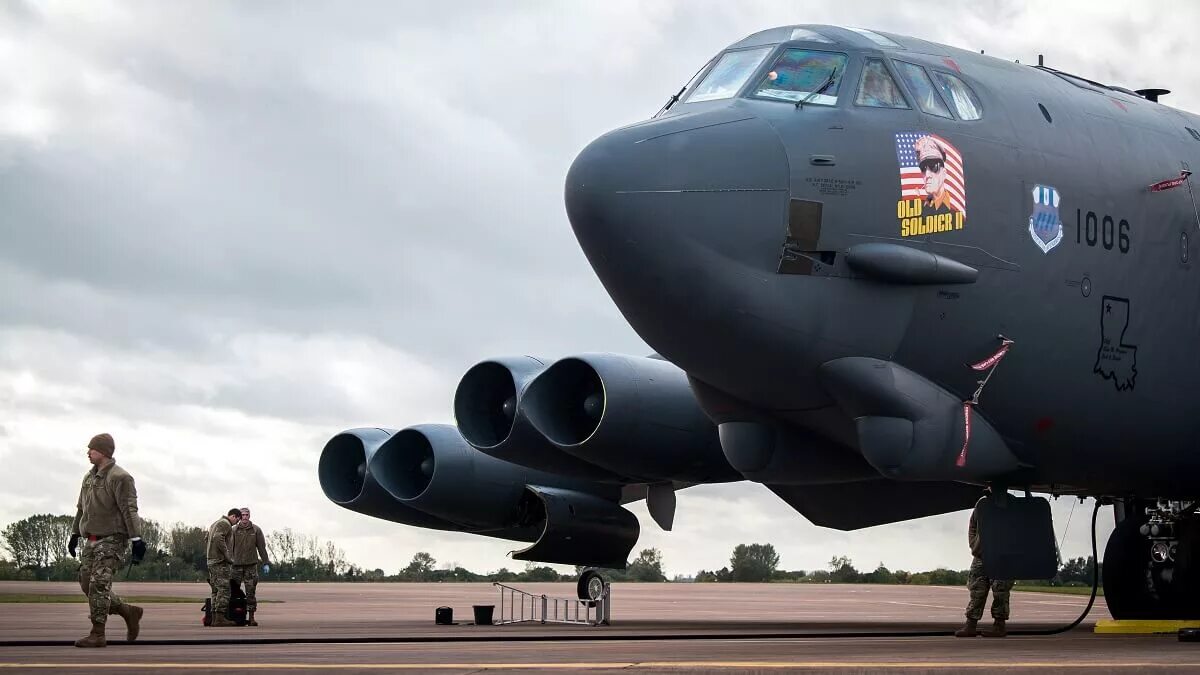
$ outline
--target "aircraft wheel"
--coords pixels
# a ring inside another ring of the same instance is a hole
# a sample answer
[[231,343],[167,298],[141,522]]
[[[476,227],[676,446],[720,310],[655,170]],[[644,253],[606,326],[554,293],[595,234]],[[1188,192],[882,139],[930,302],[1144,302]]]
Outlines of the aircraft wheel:
[[603,595],[604,591],[608,584],[607,580],[595,569],[587,569],[581,573],[577,585],[577,594],[579,599],[594,603],[600,599]]
[[1158,599],[1150,593],[1149,564],[1149,542],[1138,532],[1139,522],[1130,517],[1117,524],[1106,545],[1102,569],[1102,580],[1106,605],[1114,619],[1140,619],[1165,617],[1152,617]]
[[1177,548],[1174,576],[1174,604],[1177,609],[1177,618],[1186,619],[1200,618],[1200,522],[1190,520],[1179,523],[1179,540]]
[[1194,612],[1191,608],[1200,588],[1200,581],[1195,575],[1200,572],[1197,565],[1197,533],[1189,531],[1180,543],[1180,556],[1175,563],[1155,563],[1151,557],[1151,542],[1137,531],[1141,523],[1132,519],[1127,519],[1118,524],[1106,545],[1102,573],[1105,601],[1114,619],[1136,620],[1141,619],[1181,619]]

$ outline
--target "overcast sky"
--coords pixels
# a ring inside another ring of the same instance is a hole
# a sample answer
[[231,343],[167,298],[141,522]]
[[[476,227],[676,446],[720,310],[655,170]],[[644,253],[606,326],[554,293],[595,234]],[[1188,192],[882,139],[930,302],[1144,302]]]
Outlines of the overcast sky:
[[[977,1],[962,3],[667,2],[250,3],[64,2],[0,3],[0,524],[37,512],[72,513],[90,436],[104,430],[116,437],[118,461],[136,476],[144,517],[206,525],[231,506],[248,504],[265,530],[289,527],[338,542],[358,564],[395,571],[420,550],[479,571],[523,566],[507,558],[509,542],[404,527],[348,512],[325,500],[316,480],[316,460],[326,439],[344,428],[450,421],[452,392],[463,371],[486,357],[524,352],[554,358],[582,351],[647,352],[593,276],[567,224],[562,199],[564,174],[579,149],[604,131],[648,117],[712,55],[751,32],[791,23],[836,23],[897,32],[1029,63],[1044,53],[1050,66],[1131,88],[1158,86],[1176,90],[1165,102],[1200,111],[1200,72],[1185,61],[1200,8],[1188,0],[1155,3],[1152,11],[1122,4]],[[643,545],[662,548],[669,575],[722,567],[736,543],[773,542],[787,569],[822,569],[833,555],[849,555],[860,568],[967,567],[966,512],[847,533],[816,528],[759,485],[743,483],[682,491],[674,533],[662,533],[638,505]],[[1086,555],[1089,507],[1055,504],[1056,526],[1067,556]]]

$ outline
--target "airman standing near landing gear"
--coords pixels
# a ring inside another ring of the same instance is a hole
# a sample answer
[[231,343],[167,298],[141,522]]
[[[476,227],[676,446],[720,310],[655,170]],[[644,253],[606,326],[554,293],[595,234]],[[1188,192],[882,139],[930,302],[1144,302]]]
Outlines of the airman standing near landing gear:
[[89,443],[87,456],[93,467],[84,477],[67,551],[75,558],[80,539],[84,540],[80,558],[79,580],[81,589],[88,598],[92,632],[74,643],[76,647],[101,648],[107,645],[105,629],[108,614],[118,614],[126,621],[128,641],[134,641],[138,637],[143,609],[125,602],[111,592],[112,578],[120,564],[127,542],[132,542],[132,562],[137,565],[144,558],[146,547],[140,536],[141,530],[134,479],[112,459],[115,449],[114,439],[108,434],[104,433],[94,436]]
[[232,525],[240,520],[241,514],[240,509],[235,508],[229,510],[226,515],[214,522],[209,531],[207,543],[207,555],[208,577],[212,593],[212,620],[210,625],[214,627],[231,626],[237,625],[226,616],[231,594],[230,582],[232,574]]
[[[966,621],[963,627],[955,633],[955,637],[974,637],[981,634],[986,637],[1006,637],[1006,622],[1010,614],[1010,592],[1014,581],[991,579],[985,575],[982,554],[982,545],[978,521],[978,515],[982,506],[990,497],[985,494],[977,503],[972,513],[969,525],[969,543],[973,558],[968,577],[968,586],[970,597],[965,613]],[[977,625],[982,616],[990,588],[993,596],[991,611],[993,619],[993,629],[978,632]]]
[[233,528],[233,578],[243,584],[245,589],[248,615],[246,625],[257,626],[255,615],[257,605],[256,590],[259,577],[259,563],[265,572],[269,572],[269,558],[262,530],[250,520],[250,509],[243,507],[241,511],[241,519]]

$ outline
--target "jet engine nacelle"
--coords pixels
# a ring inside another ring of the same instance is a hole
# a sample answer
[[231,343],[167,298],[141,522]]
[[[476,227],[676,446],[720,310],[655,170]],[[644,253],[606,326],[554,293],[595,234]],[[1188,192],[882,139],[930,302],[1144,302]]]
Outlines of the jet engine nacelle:
[[525,486],[530,483],[601,493],[615,502],[619,497],[619,486],[600,486],[567,479],[503,461],[482,453],[467,444],[456,427],[450,425],[426,424],[407,428],[395,433],[380,445],[370,462],[370,472],[387,492],[401,503],[474,532],[484,533],[507,532],[496,536],[527,541],[534,541],[543,529],[542,514],[526,512]]
[[347,509],[382,519],[426,528],[457,531],[462,531],[460,527],[400,502],[385,490],[369,470],[371,460],[380,446],[394,434],[395,430],[376,428],[358,428],[339,433],[326,443],[319,460],[318,475],[323,492],[333,502]]
[[566,476],[608,482],[623,482],[619,476],[561,451],[535,430],[524,413],[523,396],[530,383],[548,367],[544,360],[530,356],[493,358],[476,364],[461,379],[454,397],[455,419],[463,438],[474,448],[497,459]]
[[537,540],[531,547],[511,553],[514,559],[621,569],[626,568],[628,555],[637,541],[640,529],[638,520],[633,514],[616,503],[583,492],[533,485],[526,487],[524,512],[539,515],[544,526]]
[[648,481],[720,482],[742,479],[722,453],[716,428],[699,407],[683,371],[665,360],[609,354],[586,354],[561,359],[541,373],[528,385],[521,402],[522,412],[538,432],[565,453],[618,474]]

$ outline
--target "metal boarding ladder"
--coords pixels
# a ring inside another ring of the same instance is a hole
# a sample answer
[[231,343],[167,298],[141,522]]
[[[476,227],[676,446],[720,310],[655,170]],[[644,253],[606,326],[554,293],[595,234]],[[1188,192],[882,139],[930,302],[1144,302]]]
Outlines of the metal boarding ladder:
[[495,623],[500,625],[527,622],[556,623],[597,626],[610,624],[611,597],[609,584],[605,584],[601,597],[595,601],[575,598],[556,598],[541,594],[534,594],[497,582],[492,584],[500,589],[499,618]]

